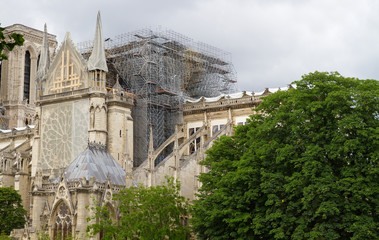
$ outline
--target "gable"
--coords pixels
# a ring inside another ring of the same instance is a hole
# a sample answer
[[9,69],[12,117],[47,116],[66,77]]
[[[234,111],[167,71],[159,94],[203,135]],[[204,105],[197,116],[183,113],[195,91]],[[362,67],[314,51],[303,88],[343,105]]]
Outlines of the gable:
[[72,41],[69,33],[67,33],[64,41],[59,49],[57,54],[54,59],[50,67],[47,78],[46,82],[43,83],[43,95],[47,95],[71,91],[80,89],[84,88],[88,88],[88,76],[86,63]]

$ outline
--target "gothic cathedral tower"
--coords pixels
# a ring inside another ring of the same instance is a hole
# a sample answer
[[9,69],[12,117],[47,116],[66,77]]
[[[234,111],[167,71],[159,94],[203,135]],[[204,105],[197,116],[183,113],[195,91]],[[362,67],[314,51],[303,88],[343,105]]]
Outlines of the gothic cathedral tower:
[[37,75],[37,98],[36,117],[37,121],[35,126],[32,159],[32,225],[33,229],[48,229],[51,236],[57,237],[62,233],[63,239],[67,236],[84,236],[89,215],[85,207],[93,204],[92,199],[103,203],[108,201],[109,207],[114,209],[111,196],[126,185],[131,186],[133,149],[133,122],[131,116],[131,109],[133,105],[133,96],[125,92],[118,83],[112,88],[106,88],[106,77],[108,70],[106,61],[100,14],[97,17],[96,30],[93,49],[87,62],[72,42],[69,32],[64,40],[50,66],[44,64],[47,48],[43,48],[41,59],[41,68]]
[[[41,56],[41,52],[44,33],[38,30],[30,28],[20,24],[16,24],[5,28],[4,35],[9,35],[16,32],[22,34],[25,40],[24,45],[15,47],[14,51],[7,52],[8,60],[2,60],[0,74],[0,103],[5,109],[5,116],[8,116],[5,122],[0,128],[6,128],[11,129],[15,127],[22,127],[34,124],[33,119],[36,97],[36,85],[35,81],[39,63]],[[47,47],[50,53],[54,53],[57,46],[56,35],[48,34],[47,33],[45,28],[46,35],[49,43]],[[46,57],[49,61],[52,56],[50,55]]]

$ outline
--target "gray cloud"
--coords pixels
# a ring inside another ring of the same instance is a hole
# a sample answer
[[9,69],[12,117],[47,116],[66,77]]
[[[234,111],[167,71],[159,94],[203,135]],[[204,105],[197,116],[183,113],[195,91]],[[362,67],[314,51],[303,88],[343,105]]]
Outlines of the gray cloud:
[[36,0],[23,2],[9,1],[0,8],[0,23],[4,26],[19,23],[42,30],[45,21],[48,25],[49,32],[57,35],[58,41],[62,41],[66,31],[70,31],[75,43],[93,39],[97,9],[101,11],[105,37],[109,37],[146,27],[155,29],[159,26],[167,28],[222,49],[232,54],[234,65],[238,75],[238,85],[241,90],[261,91],[266,87],[276,87],[285,86],[295,80],[300,79],[303,74],[315,71],[337,71],[346,76],[378,79],[379,69],[376,65],[379,59],[379,2],[375,0],[311,0],[307,1],[293,0],[191,0],[183,1],[168,0],[162,1],[145,0],[139,1],[102,1],[96,0],[74,1],[70,0],[62,1]]

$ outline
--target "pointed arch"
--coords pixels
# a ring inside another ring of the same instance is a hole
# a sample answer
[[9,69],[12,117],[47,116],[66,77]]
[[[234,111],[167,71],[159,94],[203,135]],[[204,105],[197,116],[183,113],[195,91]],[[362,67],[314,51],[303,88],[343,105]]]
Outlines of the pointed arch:
[[90,129],[94,129],[95,125],[95,108],[92,104],[90,107],[89,115],[90,113]]
[[28,42],[24,44],[23,49],[25,52],[28,51],[30,52],[31,56],[31,58],[37,58],[38,56],[37,57],[38,52],[37,47],[34,43],[30,42]]
[[95,109],[94,110],[94,120],[95,118],[94,128],[98,130],[100,128],[101,124],[100,119],[101,121],[100,117],[101,113],[101,109],[99,105],[96,105]]
[[105,111],[106,112],[108,112],[108,108],[106,103],[104,103],[103,102],[102,107]]
[[101,108],[99,116],[100,118],[101,130],[102,130],[106,131],[107,125],[107,108],[104,104]]
[[24,85],[23,94],[23,99],[26,100],[30,101],[30,92],[31,74],[31,54],[29,50],[27,50],[25,51],[24,60],[24,78],[23,87]]
[[51,229],[51,233],[53,237],[53,239],[61,239],[63,240],[71,237],[72,235],[73,223],[73,209],[71,209],[70,205],[66,200],[62,199],[59,199],[61,200],[57,201],[53,208],[53,211],[51,211],[50,222]]
[[117,221],[118,217],[117,215],[117,211],[116,209],[111,202],[108,201],[103,204],[107,207],[108,211],[109,209],[110,216],[109,216],[112,220],[113,221]]
[[33,43],[32,42],[28,42],[22,47],[22,51],[24,58],[24,71],[23,86],[22,99],[28,101],[26,102],[30,103],[34,102],[34,94],[33,92],[35,88],[34,85],[34,80],[37,69],[37,64],[38,50],[37,46]]

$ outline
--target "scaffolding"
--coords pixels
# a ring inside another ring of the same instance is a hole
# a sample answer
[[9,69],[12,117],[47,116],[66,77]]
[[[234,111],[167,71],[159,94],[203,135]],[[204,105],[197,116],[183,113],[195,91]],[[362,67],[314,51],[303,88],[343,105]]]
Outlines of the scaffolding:
[[[137,31],[119,35],[114,38],[105,40],[107,62],[111,73],[120,75],[120,84],[128,91],[135,94],[137,98],[132,114],[134,121],[134,163],[137,167],[148,157],[150,126],[153,126],[153,134],[154,150],[175,132],[175,124],[181,123],[182,119],[181,111],[184,98],[213,97],[235,91],[236,75],[231,60],[231,54],[212,46],[200,42],[196,42],[190,38],[171,30],[158,30],[145,29]],[[83,55],[88,56],[92,49],[92,42],[85,42],[77,45]],[[172,145],[156,159],[156,164],[163,160],[172,150]]]

